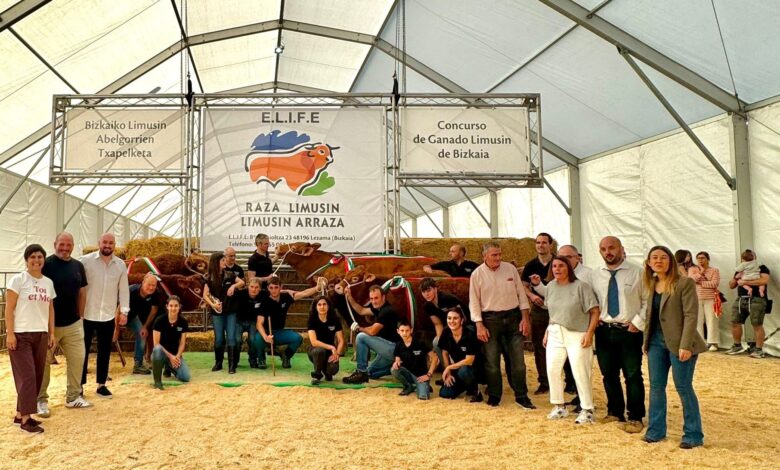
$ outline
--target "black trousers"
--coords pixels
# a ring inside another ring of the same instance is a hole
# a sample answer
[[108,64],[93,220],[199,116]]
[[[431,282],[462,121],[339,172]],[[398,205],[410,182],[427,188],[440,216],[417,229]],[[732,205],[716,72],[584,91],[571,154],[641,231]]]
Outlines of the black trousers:
[[339,362],[329,363],[328,359],[331,355],[331,351],[321,347],[310,347],[308,351],[308,356],[314,367],[314,375],[321,378],[324,373],[330,376],[335,376],[339,370]]
[[543,344],[543,339],[549,324],[549,315],[548,311],[533,305],[530,312],[531,324],[531,337],[532,341],[535,365],[537,371],[539,384],[545,386],[549,385],[546,367],[546,351]]
[[[645,392],[641,368],[642,362],[642,348],[643,332],[631,333],[625,328],[609,327],[601,324],[596,330],[596,354],[600,370],[603,376],[603,382],[607,398],[607,413],[624,421],[627,410],[629,420],[640,421],[646,415],[645,402]],[[626,384],[625,400],[620,378],[621,370]]]
[[87,368],[93,335],[97,338],[97,378],[96,383],[101,384],[105,384],[108,377],[109,363],[111,351],[113,335],[115,324],[114,320],[102,321],[93,321],[85,319],[83,322],[85,347],[86,351],[81,382],[83,386],[87,381]]
[[525,339],[519,330],[521,314],[518,308],[507,312],[483,312],[483,324],[487,329],[490,335],[488,342],[483,345],[485,360],[485,373],[487,384],[487,391],[490,397],[501,399],[503,388],[500,366],[500,357],[504,355],[507,374],[507,379],[517,398],[527,397],[526,370],[523,355],[523,344]]

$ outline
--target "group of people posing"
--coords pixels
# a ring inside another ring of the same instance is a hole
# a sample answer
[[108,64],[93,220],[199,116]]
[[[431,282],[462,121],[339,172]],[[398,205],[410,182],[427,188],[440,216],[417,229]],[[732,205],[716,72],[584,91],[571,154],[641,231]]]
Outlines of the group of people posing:
[[[620,422],[627,433],[642,432],[646,415],[644,384],[641,369],[643,353],[648,357],[650,396],[645,442],[652,443],[666,438],[666,387],[670,368],[683,406],[684,427],[681,448],[693,448],[703,444],[701,417],[692,382],[698,354],[718,345],[716,300],[719,277],[706,252],[696,255],[698,265],[660,245],[650,249],[642,268],[629,262],[619,238],[607,236],[598,245],[604,265],[594,271],[584,265],[576,247],[566,244],[553,253],[554,240],[543,232],[535,240],[537,256],[527,262],[521,272],[502,259],[499,243],[484,244],[482,265],[465,260],[465,249],[458,244],[451,247],[451,260],[431,266],[471,280],[467,305],[451,294],[439,290],[435,279],[425,278],[419,286],[426,301],[421,309],[434,326],[432,342],[421,340],[408,321],[396,314],[379,285],[370,287],[368,305],[360,305],[347,287],[345,294],[354,314],[369,318],[368,326],[350,325],[355,337],[356,369],[342,381],[355,385],[392,374],[403,386],[401,395],[416,394],[419,399],[429,399],[434,375],[441,365],[439,397],[453,399],[465,393],[469,401],[498,406],[503,393],[501,357],[518,407],[535,410],[527,385],[523,343],[530,336],[539,382],[535,395],[548,393],[553,407],[547,418],[560,420],[570,415],[566,404],[574,406],[577,424],[595,423],[591,373],[594,349],[607,397],[607,412],[599,422]],[[163,374],[187,382],[191,376],[183,355],[189,325],[180,314],[181,300],[171,295],[162,309],[153,302],[158,280],[149,273],[140,284],[128,286],[125,263],[114,255],[114,236],[105,233],[99,240],[99,250],[78,260],[72,259],[73,237],[63,232],[54,241],[55,254],[48,257],[41,245],[29,245],[24,254],[27,269],[9,281],[6,320],[11,361],[19,398],[14,422],[27,432],[42,433],[41,422],[32,417],[48,417],[48,366],[55,343],[61,347],[67,360],[66,408],[90,407],[84,396],[87,358],[93,335],[97,337],[97,397],[112,397],[106,385],[111,344],[121,326],[128,326],[136,335],[134,374],[153,374],[155,387],[162,389]],[[267,235],[259,234],[245,276],[232,248],[211,255],[203,296],[210,309],[215,333],[215,371],[222,370],[226,352],[229,373],[235,373],[245,331],[251,368],[266,369],[266,346],[281,357],[282,367],[287,369],[304,339],[286,325],[287,314],[294,301],[325,292],[323,284],[301,291],[285,290],[274,274]],[[347,346],[341,322],[328,296],[320,295],[313,300],[307,325],[312,384],[333,380]],[[731,315],[735,345],[728,353],[741,352],[742,325],[749,317],[757,334],[753,357],[763,357],[763,319],[769,270],[760,264],[758,277],[751,274],[752,267],[741,266],[729,284],[740,295]],[[144,347],[150,333],[154,344],[151,354]],[[708,343],[702,338],[706,324]],[[576,396],[567,403],[565,393]],[[625,394],[619,377],[624,374]]]

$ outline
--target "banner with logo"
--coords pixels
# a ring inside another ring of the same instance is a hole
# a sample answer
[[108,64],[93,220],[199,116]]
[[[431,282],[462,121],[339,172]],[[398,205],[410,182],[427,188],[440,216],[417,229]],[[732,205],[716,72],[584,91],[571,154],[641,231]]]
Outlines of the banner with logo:
[[458,108],[446,107],[426,108],[409,107],[402,111],[402,137],[401,174],[473,173],[478,174],[529,174],[531,147],[528,113],[527,108]]
[[326,251],[370,252],[383,251],[385,228],[384,184],[385,145],[382,109],[279,108],[273,109],[234,108],[203,110],[204,143],[203,228],[200,246],[207,251],[221,250],[228,246],[247,251],[255,249],[254,238],[259,232],[269,235],[273,245],[295,241],[319,242]]
[[75,171],[96,170],[146,172],[152,173],[168,171],[181,172],[184,166],[182,152],[184,145],[182,140],[185,112],[180,108],[155,109],[123,108],[78,108],[69,110],[65,116],[65,144],[63,158],[63,171]]

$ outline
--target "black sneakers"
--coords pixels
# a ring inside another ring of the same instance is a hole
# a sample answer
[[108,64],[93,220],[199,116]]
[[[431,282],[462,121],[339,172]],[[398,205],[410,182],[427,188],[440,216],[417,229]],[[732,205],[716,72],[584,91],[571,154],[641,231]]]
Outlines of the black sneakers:
[[496,407],[499,406],[500,402],[500,398],[493,396],[489,395],[487,401],[487,405],[492,407]]
[[343,378],[343,382],[346,384],[361,384],[369,382],[369,378],[368,373],[357,370],[349,376]]
[[483,397],[481,393],[482,392],[477,392],[468,399],[469,403],[478,403],[483,401]]
[[283,353],[281,357],[282,361],[282,368],[287,369],[291,368],[291,358],[285,353],[284,355]]
[[32,419],[28,419],[26,423],[20,424],[20,429],[25,432],[32,434],[36,434],[43,433],[44,429],[40,425],[40,423]]
[[523,396],[525,397],[519,397],[515,399],[515,403],[519,406],[524,409],[531,410],[536,409],[536,407],[527,396]]
[[99,397],[110,399],[113,395],[105,385],[103,385],[97,388],[96,393]]

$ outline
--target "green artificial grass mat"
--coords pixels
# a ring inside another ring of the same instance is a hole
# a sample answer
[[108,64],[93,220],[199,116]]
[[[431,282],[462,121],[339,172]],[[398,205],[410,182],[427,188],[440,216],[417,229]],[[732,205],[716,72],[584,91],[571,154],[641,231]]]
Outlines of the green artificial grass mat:
[[[390,388],[401,388],[401,385],[389,376],[358,385],[344,384],[341,379],[350,374],[356,369],[356,365],[347,358],[352,356],[350,351],[340,359],[340,369],[332,382],[322,381],[320,385],[311,386],[311,374],[313,367],[305,353],[297,353],[292,359],[292,368],[284,370],[281,366],[281,357],[275,356],[276,373],[274,377],[271,367],[270,356],[266,357],[268,368],[264,370],[250,368],[248,362],[248,354],[243,351],[236,374],[227,374],[227,358],[223,363],[223,370],[215,372],[211,371],[214,361],[214,352],[185,352],[184,358],[191,371],[191,382],[200,383],[214,383],[226,388],[237,387],[248,384],[265,384],[281,387],[305,386],[310,387],[340,389],[355,389],[385,387]],[[131,375],[132,367],[130,362],[125,369],[129,373],[122,379],[122,384],[153,383],[151,375]],[[163,377],[163,386],[176,386],[185,384],[172,378]]]

